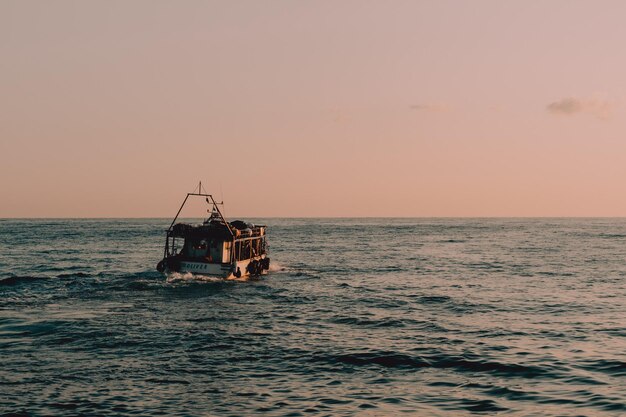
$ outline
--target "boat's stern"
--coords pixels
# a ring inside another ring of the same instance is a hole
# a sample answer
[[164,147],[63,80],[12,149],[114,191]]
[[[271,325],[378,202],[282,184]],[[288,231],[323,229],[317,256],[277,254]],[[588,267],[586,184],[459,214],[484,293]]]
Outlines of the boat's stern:
[[258,276],[266,274],[269,269],[270,261],[269,257],[264,256],[238,261],[233,264],[221,264],[205,262],[193,260],[182,260],[175,256],[161,260],[157,266],[158,271],[165,274],[176,273],[188,273],[196,275],[201,275],[225,279],[234,279],[243,277]]

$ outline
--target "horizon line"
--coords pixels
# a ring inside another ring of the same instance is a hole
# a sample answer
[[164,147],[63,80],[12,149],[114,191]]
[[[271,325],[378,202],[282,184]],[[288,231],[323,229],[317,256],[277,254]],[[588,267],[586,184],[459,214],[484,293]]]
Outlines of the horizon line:
[[[626,215],[618,216],[464,216],[459,216],[234,216],[231,218],[276,219],[461,219],[558,219],[619,219],[626,218]],[[171,219],[174,217],[156,217],[152,216],[142,217],[135,216],[125,217],[102,217],[77,217],[65,216],[63,217],[0,217],[0,221],[5,220],[121,220],[136,219],[140,220],[159,219]],[[180,217],[180,219],[201,219],[205,217]]]

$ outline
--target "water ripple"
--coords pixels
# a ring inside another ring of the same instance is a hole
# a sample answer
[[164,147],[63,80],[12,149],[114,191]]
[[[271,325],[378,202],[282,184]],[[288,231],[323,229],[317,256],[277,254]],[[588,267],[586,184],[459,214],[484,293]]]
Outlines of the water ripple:
[[190,275],[164,277],[153,269],[161,253],[166,219],[130,220],[84,220],[0,220],[0,351],[0,415],[166,415],[170,416],[309,415],[350,416],[408,415],[615,416],[626,414],[626,262],[626,219],[253,219],[269,226],[273,268],[262,280],[220,281]]

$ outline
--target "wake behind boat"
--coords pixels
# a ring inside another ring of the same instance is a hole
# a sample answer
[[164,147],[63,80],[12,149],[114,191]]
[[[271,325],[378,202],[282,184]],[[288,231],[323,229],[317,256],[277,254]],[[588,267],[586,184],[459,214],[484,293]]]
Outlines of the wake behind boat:
[[[201,183],[198,188],[198,193],[188,193],[166,233],[166,239],[163,259],[157,264],[157,271],[167,274],[173,272],[188,273],[230,279],[248,276],[259,276],[269,270],[270,259],[267,255],[266,225],[255,225],[239,220],[227,223],[218,206],[224,204],[215,201],[212,195],[201,193],[202,189]],[[204,197],[209,207],[210,216],[200,224],[195,225],[184,223],[176,223],[177,219],[190,196],[197,197]]]

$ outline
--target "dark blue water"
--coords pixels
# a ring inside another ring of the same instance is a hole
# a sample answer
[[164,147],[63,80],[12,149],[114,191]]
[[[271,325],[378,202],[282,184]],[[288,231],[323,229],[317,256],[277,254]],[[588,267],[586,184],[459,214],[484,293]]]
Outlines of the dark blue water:
[[235,416],[264,415],[394,415],[404,412],[420,415],[609,416],[626,415],[626,219],[267,219],[273,271],[259,281],[203,282],[188,276],[166,279],[153,269],[161,256],[168,219],[158,220],[0,220],[0,414],[49,415]]

